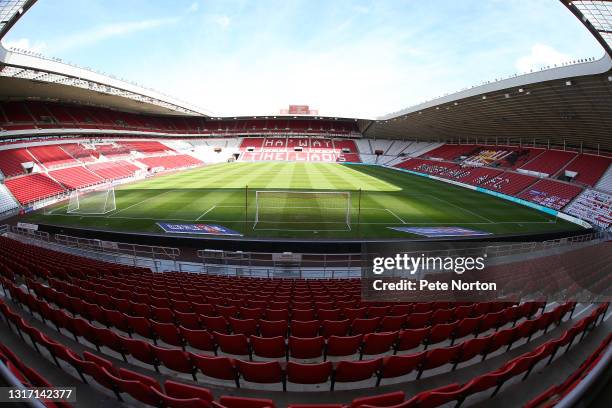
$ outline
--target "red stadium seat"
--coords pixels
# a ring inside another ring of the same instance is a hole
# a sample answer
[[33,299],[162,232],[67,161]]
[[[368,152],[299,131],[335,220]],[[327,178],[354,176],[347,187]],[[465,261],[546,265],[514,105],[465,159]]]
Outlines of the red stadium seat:
[[266,358],[285,358],[287,353],[287,348],[284,337],[280,336],[274,337],[264,337],[250,336],[250,342],[254,356]]
[[425,343],[426,340],[429,334],[430,328],[421,328],[419,329],[409,329],[400,331],[398,337],[396,351],[400,351],[411,350]]
[[360,355],[360,359],[363,359],[363,355],[373,355],[382,354],[387,352],[392,349],[398,337],[398,332],[382,332],[380,333],[370,333],[365,335],[363,339],[363,344]]
[[407,317],[406,326],[409,329],[416,329],[423,328],[429,326],[429,322],[431,318],[432,312],[418,313],[413,313]]
[[258,330],[258,325],[257,320],[253,319],[239,319],[231,317],[229,319],[230,328],[231,326],[233,334],[242,334],[246,336],[256,335]]
[[128,361],[125,356],[125,352],[122,341],[120,336],[113,331],[109,329],[105,328],[95,328],[95,335],[97,339],[101,346],[107,347],[121,355],[124,361]]
[[250,362],[238,360],[237,365],[240,377],[249,382],[268,384],[281,383],[284,391],[286,388],[285,375],[278,362]]
[[206,356],[198,354],[191,354],[190,357],[195,367],[202,372],[205,376],[217,379],[235,382],[236,387],[240,387],[237,369],[235,360],[225,357],[220,357]]
[[191,398],[179,398],[171,396],[155,388],[150,388],[151,393],[154,395],[157,400],[156,406],[160,406],[176,408],[206,408],[211,407],[211,401],[210,401],[195,397]]
[[380,323],[381,317],[376,317],[374,318],[358,318],[354,319],[351,325],[351,335],[361,334],[365,334],[372,333],[376,331]]
[[196,349],[206,351],[213,351],[216,355],[216,346],[213,335],[206,330],[191,330],[180,326],[180,331],[181,335],[184,339],[188,345]]
[[289,310],[287,309],[281,309],[277,310],[273,309],[266,309],[265,314],[266,321],[267,320],[276,321],[280,320],[284,321],[288,321],[289,319]]
[[183,312],[175,311],[174,314],[178,325],[179,325],[187,329],[194,330],[198,330],[202,328],[198,313],[188,312]]
[[393,406],[404,402],[405,398],[405,393],[402,391],[396,391],[378,395],[363,397],[353,399],[349,407],[352,408],[357,408],[365,406],[386,407]]
[[[165,395],[173,399],[164,401],[165,406],[171,407],[175,408],[178,404],[177,400],[181,400],[180,404],[181,408],[192,407],[196,408],[201,407],[208,407],[213,400],[213,395],[208,389],[191,385],[168,380],[164,382]],[[197,403],[191,402],[187,405],[185,400],[193,400],[195,399],[201,401]]]
[[151,346],[153,352],[159,362],[169,369],[183,373],[191,374],[194,380],[197,381],[194,365],[190,358],[190,354],[181,350],[175,349],[168,349],[155,346]]
[[350,327],[350,322],[347,318],[343,320],[325,320],[321,322],[321,333],[324,337],[337,336],[344,336],[348,334]]
[[253,319],[258,320],[263,317],[264,312],[262,308],[252,308],[240,307],[239,310],[239,316],[243,319]]
[[456,400],[460,400],[462,393],[462,389],[461,385],[455,383],[419,393],[416,397],[416,403],[418,407],[427,408],[434,408]]
[[453,323],[441,323],[433,325],[425,342],[425,350],[431,344],[439,343],[448,339],[453,339],[455,331],[459,323],[455,322]]
[[324,362],[312,364],[302,364],[290,361],[288,361],[286,370],[287,374],[287,379],[290,383],[303,384],[317,384],[326,383],[331,377],[333,370],[333,366],[331,362]]
[[340,361],[336,367],[331,383],[331,390],[334,390],[336,383],[354,382],[367,380],[377,375],[382,363],[382,359],[373,359],[375,360],[351,361]]
[[151,327],[157,338],[167,344],[184,348],[184,341],[182,336],[178,328],[172,323],[162,323],[151,320]]
[[340,309],[318,309],[317,312],[317,316],[320,321],[328,321],[341,320],[342,313]]
[[340,357],[351,356],[357,354],[360,350],[363,338],[363,335],[359,335],[351,336],[330,336],[328,340],[325,352],[325,360],[328,357]]
[[380,326],[380,330],[384,332],[398,331],[404,328],[405,323],[408,315],[393,315],[391,316],[386,316],[382,317]]
[[318,320],[307,320],[309,321],[292,320],[290,330],[291,328],[291,335],[297,337],[305,338],[310,337],[317,337],[320,329],[320,324]]
[[131,333],[135,333],[143,337],[153,339],[157,339],[152,329],[150,321],[146,317],[130,316],[126,316],[127,323],[130,327]]
[[243,356],[250,356],[251,352],[250,347],[248,341],[248,337],[243,334],[235,334],[231,335],[215,332],[214,335],[215,340],[221,351],[228,354]]
[[157,402],[157,397],[151,390],[151,388],[162,390],[156,379],[125,369],[121,368],[119,370],[120,379],[109,374],[109,375],[116,384],[120,391],[128,394],[137,400],[150,405],[155,405]]
[[365,307],[362,307],[358,308],[345,308],[343,309],[343,313],[344,317],[352,322],[355,319],[360,318],[365,318],[367,310],[367,308]]
[[274,400],[268,399],[253,398],[230,396],[221,396],[219,402],[222,407],[229,408],[275,408]]
[[476,317],[472,318],[467,317],[459,321],[456,328],[454,337],[453,342],[457,338],[461,338],[470,335],[475,335],[478,331],[478,327],[480,323],[480,318]]
[[260,320],[259,325],[260,333],[262,337],[276,337],[278,336],[287,337],[288,329],[288,324],[286,320],[269,321],[267,320]]
[[394,378],[403,376],[419,369],[424,361],[427,352],[421,352],[416,354],[399,355],[395,355],[387,357],[384,357],[382,364],[381,375],[379,376],[377,384],[380,384],[381,380],[387,378]]
[[453,368],[455,366],[455,362],[458,357],[461,350],[462,345],[457,345],[448,347],[444,348],[437,348],[430,350],[426,352],[425,357],[422,364],[421,364],[417,379],[420,378],[424,370],[436,368],[442,366],[446,364],[453,364]]
[[228,323],[225,317],[221,316],[204,316],[203,319],[204,326],[208,331],[213,332],[224,333],[222,334],[228,333]]
[[303,309],[297,309],[293,308],[291,312],[291,317],[292,321],[310,321],[314,320],[316,316],[315,311],[315,310],[311,308]]
[[303,359],[313,359],[321,357],[323,355],[323,351],[325,344],[324,338],[321,336],[309,338],[305,338],[290,336],[288,343],[288,356],[292,358]]
[[158,362],[155,354],[149,343],[141,340],[122,337],[119,337],[123,348],[127,354],[140,361],[153,366],[157,371]]

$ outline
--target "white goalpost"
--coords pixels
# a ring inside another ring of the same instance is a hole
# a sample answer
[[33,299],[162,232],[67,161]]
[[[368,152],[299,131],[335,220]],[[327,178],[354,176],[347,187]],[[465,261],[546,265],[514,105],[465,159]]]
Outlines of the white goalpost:
[[255,220],[253,229],[268,229],[289,230],[293,229],[306,230],[326,230],[335,229],[350,230],[351,218],[351,205],[350,192],[334,191],[256,191],[255,208]]
[[96,215],[105,214],[115,210],[116,208],[115,191],[113,185],[104,185],[91,190],[75,190],[71,192],[67,208],[67,214],[85,214]]

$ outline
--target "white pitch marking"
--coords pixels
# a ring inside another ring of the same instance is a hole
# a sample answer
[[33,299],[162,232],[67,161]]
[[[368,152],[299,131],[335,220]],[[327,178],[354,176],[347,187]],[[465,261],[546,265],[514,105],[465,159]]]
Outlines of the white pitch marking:
[[118,217],[113,217],[116,215],[122,212],[139,205],[146,202],[159,198],[161,196],[171,192],[178,191],[180,190],[169,190],[165,192],[154,196],[153,196],[131,205],[112,214],[113,215],[108,215],[107,218],[120,218]]
[[402,224],[406,224],[406,222],[400,217],[391,210],[387,208],[385,208],[385,210],[398,219]]
[[448,201],[432,195],[428,195],[432,198],[450,205],[454,207],[470,213],[493,224],[495,223],[495,222],[486,217],[482,216],[481,215],[470,210],[464,208],[458,205],[452,203]]
[[[113,217],[105,215],[86,215],[86,216],[79,214],[47,214],[47,216],[56,217],[69,217],[92,218],[107,218],[120,219],[137,220],[141,219],[145,220],[166,221],[193,221],[193,219],[166,218],[134,217]],[[441,223],[437,223],[425,222],[421,223],[405,222],[405,225],[456,225],[490,225],[490,222],[478,222],[456,223],[445,222]],[[524,222],[516,221],[510,222],[499,222],[496,224],[514,224],[518,223],[527,224],[548,224],[548,222],[534,221],[528,221]],[[394,225],[393,223],[385,222],[361,222],[360,225]],[[341,222],[311,221],[299,221],[298,223],[313,223],[311,224],[328,223],[337,224]],[[222,220],[209,220],[207,221],[222,222],[244,222],[244,220],[230,220],[224,219]],[[274,223],[296,223],[295,221],[274,221]],[[232,206],[215,206],[218,208],[226,208]],[[385,211],[384,209],[380,209],[381,211]]]
[[194,220],[197,221],[199,220],[211,211],[216,208],[216,205],[213,205],[212,207],[207,210],[197,218]]

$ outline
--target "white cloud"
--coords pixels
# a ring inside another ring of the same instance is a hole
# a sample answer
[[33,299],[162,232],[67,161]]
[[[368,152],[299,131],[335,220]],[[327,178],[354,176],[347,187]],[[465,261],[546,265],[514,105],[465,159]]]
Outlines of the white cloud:
[[199,3],[196,1],[195,1],[188,7],[187,12],[188,13],[194,13],[198,11],[199,9]]
[[13,48],[30,51],[36,53],[40,53],[44,52],[47,47],[46,42],[36,41],[32,41],[27,38],[18,38],[20,39],[2,41],[3,46],[8,49]]
[[[450,68],[442,64],[432,63],[425,66],[412,66],[406,63],[405,57],[397,52],[399,44],[391,39],[381,42],[375,39],[334,46],[323,50],[269,49],[263,54],[259,48],[241,50],[207,58],[204,53],[196,52],[174,61],[166,70],[177,74],[166,76],[161,90],[223,115],[266,115],[275,114],[290,104],[308,104],[323,115],[373,117],[399,109],[412,101],[420,101],[432,88],[431,83],[435,78],[450,78]],[[434,87],[434,92],[441,93],[449,83],[441,83]],[[151,72],[151,83],[155,82],[155,72]],[[376,58],[363,58],[364,55],[376,55]]]
[[228,27],[230,25],[231,21],[230,17],[229,17],[225,15],[214,15],[213,17],[213,21],[217,24],[224,29]]
[[521,57],[516,61],[515,65],[518,71],[522,73],[538,69],[545,66],[549,66],[560,65],[560,64],[571,60],[571,56],[560,52],[556,50],[552,47],[544,44],[539,43],[533,45],[529,54]]
[[153,19],[129,22],[125,22],[113,23],[100,26],[78,33],[74,33],[69,36],[59,39],[49,46],[51,53],[56,53],[79,47],[87,46],[110,38],[124,36],[136,32],[153,29],[177,23],[180,19],[176,17],[169,17],[171,18]]

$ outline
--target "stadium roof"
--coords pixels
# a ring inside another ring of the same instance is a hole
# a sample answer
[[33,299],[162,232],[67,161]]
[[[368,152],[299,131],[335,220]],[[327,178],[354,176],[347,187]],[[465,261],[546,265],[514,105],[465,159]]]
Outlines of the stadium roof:
[[578,17],[605,49],[608,54],[612,56],[612,0],[560,0],[572,13]]
[[[386,115],[376,120],[358,119],[358,127],[366,137],[488,143],[516,143],[545,146],[569,146],[612,151],[612,51],[612,0],[560,0],[587,28],[607,53],[598,61],[580,60],[571,65],[558,66],[474,87]],[[99,73],[25,51],[4,49],[0,45],[0,98],[55,100],[110,107],[121,110],[162,114],[206,115],[214,119],[216,115],[148,89]],[[2,18],[0,38],[36,0],[0,0],[0,14]]]
[[606,54],[602,59],[594,61],[532,73],[477,87],[409,108],[395,114],[389,115],[361,129],[367,137],[415,140],[453,141],[464,143],[505,143],[546,146],[569,146],[612,151],[612,138],[610,132],[612,128],[612,59]]
[[1,40],[14,24],[36,1],[37,0],[0,0],[0,38]]
[[386,115],[373,122],[360,122],[360,129],[368,137],[484,143],[518,143],[527,145],[583,147],[594,150],[612,151],[612,58],[612,0],[560,0],[585,25],[606,51],[603,58],[596,61],[579,61],[575,64],[553,68],[513,77],[479,86],[439,98]]
[[[6,49],[0,44],[0,84],[0,98],[25,97],[39,99],[51,99],[103,106],[130,111],[164,114],[211,115],[208,111],[150,89],[85,68],[68,64],[56,58],[49,58],[26,50]],[[35,4],[37,0],[0,0],[0,40],[25,12]]]

